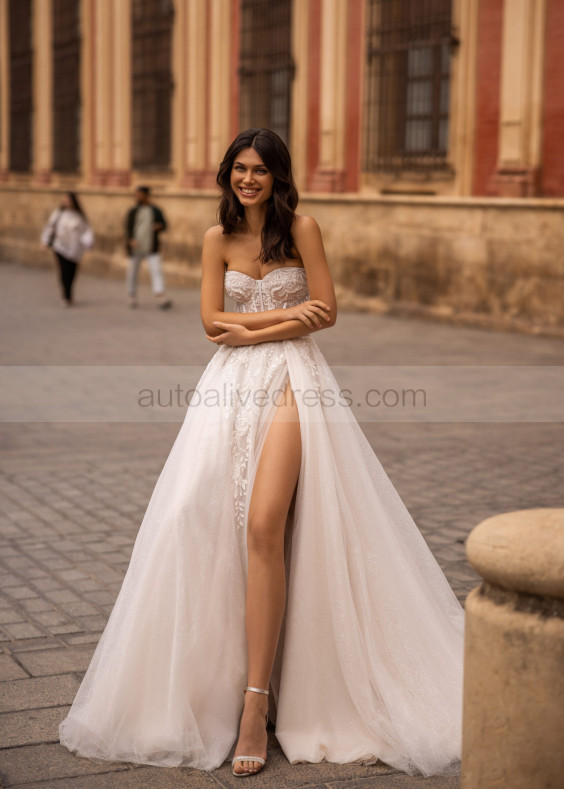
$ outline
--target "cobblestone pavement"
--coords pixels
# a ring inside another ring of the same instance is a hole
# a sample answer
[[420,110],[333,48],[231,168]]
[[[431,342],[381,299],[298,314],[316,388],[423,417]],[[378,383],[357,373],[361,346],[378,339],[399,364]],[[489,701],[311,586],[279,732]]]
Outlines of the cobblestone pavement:
[[[67,712],[119,590],[150,495],[180,427],[179,423],[0,423],[1,456],[0,471],[0,775],[4,787],[388,787],[458,787],[458,777],[417,778],[407,776],[384,765],[289,765],[271,731],[267,769],[255,778],[235,780],[227,763],[214,772],[96,763],[74,757],[58,744],[57,725]],[[367,436],[462,602],[478,580],[464,558],[464,541],[472,527],[491,514],[517,509],[563,505],[562,423],[363,423]],[[173,289],[174,308],[159,312],[147,284],[141,288],[141,306],[135,311],[126,309],[122,282],[78,274],[76,308],[60,308],[54,271],[3,264],[0,269],[3,299],[1,360],[6,365],[203,365],[216,349],[205,338],[199,318],[199,292]],[[343,311],[334,329],[315,336],[330,365],[562,365],[564,346],[561,340],[499,333]]]

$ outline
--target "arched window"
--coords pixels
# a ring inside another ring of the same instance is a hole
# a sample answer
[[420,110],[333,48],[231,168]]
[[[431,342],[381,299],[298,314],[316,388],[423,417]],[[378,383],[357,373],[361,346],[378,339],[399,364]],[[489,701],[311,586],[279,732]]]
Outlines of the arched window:
[[451,28],[451,0],[367,0],[366,27],[366,53],[363,143],[363,171],[434,169],[446,166],[448,136],[449,104],[450,54],[453,40]]
[[80,0],[52,0],[53,74],[53,170],[61,172],[77,172],[80,162],[80,119],[81,115],[80,100]]
[[239,125],[241,130],[252,127],[267,127],[278,133],[289,145],[291,98],[291,90],[294,68],[291,50],[291,0],[241,0],[240,52],[239,73],[240,78]]
[[134,168],[145,170],[166,168],[170,165],[171,149],[171,109],[173,85],[171,64],[172,34],[174,11],[172,0],[133,0],[132,7],[132,163]]
[[10,79],[10,171],[29,172],[32,161],[32,113],[33,109],[32,90],[32,51],[31,0],[10,0],[8,10],[9,15]]

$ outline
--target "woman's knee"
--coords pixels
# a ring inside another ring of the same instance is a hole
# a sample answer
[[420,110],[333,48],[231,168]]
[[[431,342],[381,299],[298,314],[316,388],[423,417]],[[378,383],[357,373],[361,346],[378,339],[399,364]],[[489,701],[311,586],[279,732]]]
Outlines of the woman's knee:
[[259,508],[249,513],[247,528],[247,542],[249,550],[263,557],[272,557],[283,548],[284,536],[284,524],[280,513],[271,508]]

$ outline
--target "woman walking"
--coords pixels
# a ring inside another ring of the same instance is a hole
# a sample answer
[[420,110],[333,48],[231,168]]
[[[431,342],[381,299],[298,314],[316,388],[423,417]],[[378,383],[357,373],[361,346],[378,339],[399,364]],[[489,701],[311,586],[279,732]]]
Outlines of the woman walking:
[[[241,778],[262,770],[267,758],[266,719],[273,722],[277,738],[289,762],[384,762],[401,770],[426,774],[457,770],[461,747],[462,677],[464,611],[358,424],[312,334],[334,325],[338,306],[319,228],[315,219],[295,213],[298,200],[286,144],[269,129],[250,129],[238,135],[223,158],[217,178],[221,191],[219,223],[205,233],[202,260],[201,317],[208,339],[218,347],[197,385],[182,426],[149,501],[120,594],[69,714],[60,726],[61,743],[84,757],[213,770],[230,757],[234,775]],[[224,294],[234,299],[235,311],[224,312]]]
[[54,210],[50,216],[41,234],[41,241],[43,249],[52,248],[57,260],[62,294],[62,307],[70,307],[73,303],[73,287],[79,262],[85,250],[91,248],[94,242],[94,235],[84,211],[76,194],[70,191],[63,194],[59,208]]

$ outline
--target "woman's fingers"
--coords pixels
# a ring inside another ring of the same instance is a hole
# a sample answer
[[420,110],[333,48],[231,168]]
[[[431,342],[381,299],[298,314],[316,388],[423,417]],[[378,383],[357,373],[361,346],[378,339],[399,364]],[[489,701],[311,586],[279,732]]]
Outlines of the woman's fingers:
[[316,307],[321,308],[324,312],[320,314],[329,321],[329,316],[324,313],[329,313],[331,312],[331,308],[326,305],[325,302],[320,302],[319,300],[315,300],[317,301]]
[[318,311],[324,311],[319,314],[327,320],[329,320],[329,315],[326,314],[330,312],[330,308],[326,304],[319,300],[315,300],[310,303],[312,308]]
[[316,325],[316,326],[321,327],[321,323],[316,313],[313,313],[312,316],[312,321],[314,321]]
[[228,333],[223,333],[220,335],[214,336],[210,336],[206,334],[207,339],[217,344],[219,340],[220,341],[224,341],[223,340],[227,334]]

